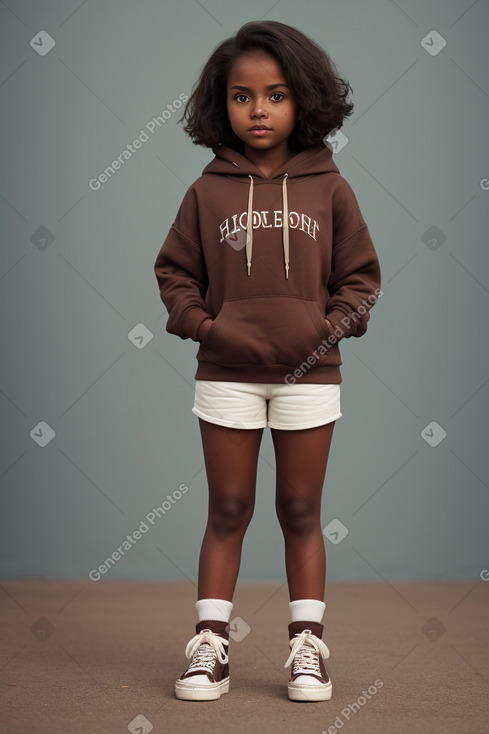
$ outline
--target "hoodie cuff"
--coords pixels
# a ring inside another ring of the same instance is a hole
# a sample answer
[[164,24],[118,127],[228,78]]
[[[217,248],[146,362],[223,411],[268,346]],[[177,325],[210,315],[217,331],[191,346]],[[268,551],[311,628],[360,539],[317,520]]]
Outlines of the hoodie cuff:
[[180,323],[180,331],[193,340],[197,342],[198,341],[197,334],[200,326],[203,321],[209,318],[213,318],[211,314],[198,307],[187,310]]
[[351,320],[341,311],[337,310],[326,314],[325,318],[330,322],[334,329],[334,334],[336,337],[336,342],[338,342],[342,339],[350,336],[353,330]]

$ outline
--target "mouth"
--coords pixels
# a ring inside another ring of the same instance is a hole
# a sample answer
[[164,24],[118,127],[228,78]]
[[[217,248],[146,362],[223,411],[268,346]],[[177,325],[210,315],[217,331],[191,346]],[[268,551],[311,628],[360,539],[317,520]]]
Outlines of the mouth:
[[249,131],[252,135],[259,136],[265,136],[271,132],[271,129],[266,126],[262,125],[256,125],[249,129]]

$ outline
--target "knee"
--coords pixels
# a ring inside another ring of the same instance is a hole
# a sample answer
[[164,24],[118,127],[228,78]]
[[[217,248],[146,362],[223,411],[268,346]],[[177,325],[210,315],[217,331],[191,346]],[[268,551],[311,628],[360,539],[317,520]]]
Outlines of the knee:
[[248,501],[243,500],[236,497],[228,497],[218,502],[213,504],[209,517],[210,522],[216,534],[223,536],[233,534],[240,531],[244,531],[250,522],[253,512],[253,504]]
[[300,538],[307,538],[320,524],[320,517],[318,512],[306,501],[299,497],[276,503],[277,516],[284,533],[294,535]]

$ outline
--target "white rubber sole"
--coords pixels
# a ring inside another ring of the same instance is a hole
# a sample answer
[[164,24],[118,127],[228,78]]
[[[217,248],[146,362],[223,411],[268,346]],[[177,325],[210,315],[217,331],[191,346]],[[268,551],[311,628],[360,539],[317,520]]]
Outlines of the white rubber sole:
[[222,694],[229,692],[229,676],[218,683],[211,683],[207,686],[192,685],[190,678],[182,681],[177,680],[175,684],[175,694],[177,699],[199,701],[215,700],[219,699]]
[[330,681],[328,684],[320,684],[317,686],[313,685],[309,686],[303,685],[296,685],[293,683],[289,683],[288,688],[288,699],[294,701],[312,702],[317,701],[330,700],[332,696],[332,685]]

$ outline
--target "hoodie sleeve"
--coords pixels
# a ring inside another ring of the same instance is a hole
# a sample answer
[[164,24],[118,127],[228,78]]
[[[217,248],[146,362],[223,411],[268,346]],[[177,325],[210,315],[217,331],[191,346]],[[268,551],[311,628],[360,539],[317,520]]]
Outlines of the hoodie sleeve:
[[208,283],[207,273],[200,243],[198,212],[195,192],[191,187],[183,199],[175,220],[158,254],[154,267],[161,298],[168,312],[169,316],[166,326],[167,331],[184,339],[190,338],[198,342],[197,333],[201,323],[212,315],[206,310],[205,299]]
[[380,294],[381,276],[379,261],[366,224],[362,216],[356,197],[346,180],[342,178],[342,186],[338,188],[333,197],[333,242],[331,275],[327,286],[330,296],[327,306],[326,317],[334,327],[337,341],[346,338],[363,336],[367,329],[367,323],[370,317],[369,312]]

